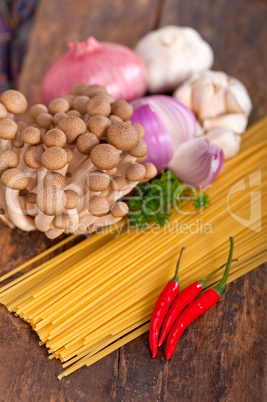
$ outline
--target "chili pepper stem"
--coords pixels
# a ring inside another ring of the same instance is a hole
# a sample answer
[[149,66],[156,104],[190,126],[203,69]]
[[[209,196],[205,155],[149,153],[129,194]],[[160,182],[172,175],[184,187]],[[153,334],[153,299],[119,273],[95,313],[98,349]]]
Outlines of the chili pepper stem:
[[232,260],[234,247],[234,238],[232,237],[230,237],[230,249],[228,259],[224,273],[222,280],[220,281],[218,285],[216,285],[213,289],[221,296],[226,286],[226,284],[228,277]]
[[184,252],[185,248],[186,247],[182,247],[181,251],[180,252],[179,258],[177,263],[174,277],[173,277],[172,281],[179,282],[178,271],[179,273],[179,268],[183,252]]
[[[201,284],[202,288],[204,288],[207,282],[219,271],[228,264],[226,263],[225,263],[215,270],[204,279],[202,280],[197,281]],[[230,262],[234,262],[239,260],[238,259],[234,259]]]

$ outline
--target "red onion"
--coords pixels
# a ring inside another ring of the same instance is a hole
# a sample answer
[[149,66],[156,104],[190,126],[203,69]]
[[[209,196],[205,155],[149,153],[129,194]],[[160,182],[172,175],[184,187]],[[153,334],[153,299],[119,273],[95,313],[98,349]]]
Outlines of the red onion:
[[147,77],[146,70],[139,56],[130,49],[122,45],[105,42],[100,43],[91,36],[87,41],[83,42],[69,43],[69,52],[57,61],[48,71],[44,78],[42,86],[42,97],[45,104],[48,104],[53,98],[67,95],[72,85],[78,82],[84,82],[89,85],[94,84],[99,84],[105,87],[111,95],[118,99],[122,98],[128,101],[141,96],[146,92],[147,86]]
[[[187,108],[175,99],[169,96],[161,95],[155,95],[153,96],[149,96],[134,100],[131,103],[134,108],[144,105],[149,105],[152,111],[156,113],[161,120],[165,126],[170,136],[173,143],[174,151],[178,148],[180,144],[193,138],[196,136],[196,120],[195,116],[192,111]],[[149,122],[142,120],[144,121],[136,121],[143,125],[146,131],[148,128]]]
[[161,120],[156,113],[152,111],[150,106],[144,105],[134,109],[134,113],[131,119],[132,122],[137,122],[143,124],[145,128],[145,134],[144,139],[148,146],[148,154],[145,162],[153,162],[159,171],[165,169],[169,162],[172,158],[174,150],[171,138],[167,129]]
[[212,143],[207,139],[203,137],[200,137],[183,143],[176,151],[168,167],[176,174],[178,178],[188,184],[196,186],[200,188],[204,188],[214,180],[220,172],[223,166],[224,158],[222,149],[218,146]]

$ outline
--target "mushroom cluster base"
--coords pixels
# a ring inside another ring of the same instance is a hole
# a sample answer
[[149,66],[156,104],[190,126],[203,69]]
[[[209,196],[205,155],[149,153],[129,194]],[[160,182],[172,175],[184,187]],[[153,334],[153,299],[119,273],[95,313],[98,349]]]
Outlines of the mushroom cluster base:
[[47,237],[53,239],[64,233],[89,234],[101,227],[117,223],[128,213],[128,207],[126,203],[119,200],[133,189],[140,181],[149,180],[157,174],[155,166],[150,163],[139,163],[145,160],[148,149],[144,139],[144,131],[143,126],[129,122],[133,112],[132,106],[124,100],[115,100],[102,86],[77,83],[71,88],[69,96],[52,100],[48,106],[37,104],[31,107],[30,112],[32,120],[29,124],[18,117],[27,110],[27,102],[23,94],[12,89],[2,93],[0,107],[0,219],[12,228],[17,227],[25,231],[39,230],[45,233]]

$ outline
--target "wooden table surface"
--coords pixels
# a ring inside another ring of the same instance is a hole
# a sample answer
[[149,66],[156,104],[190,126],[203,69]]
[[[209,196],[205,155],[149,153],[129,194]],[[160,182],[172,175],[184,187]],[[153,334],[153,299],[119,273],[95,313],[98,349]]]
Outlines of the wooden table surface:
[[[62,371],[59,361],[48,361],[45,347],[39,347],[37,336],[26,323],[10,314],[4,307],[0,305],[0,401],[41,401],[88,401],[92,402],[105,401],[214,401],[261,402],[267,399],[265,383],[266,377],[266,366],[264,356],[266,349],[266,276],[267,266],[257,269],[229,285],[220,302],[190,327],[182,338],[173,358],[167,363],[160,349],[158,359],[152,360],[148,347],[148,334],[144,335],[89,368],[83,368],[60,382],[56,376]],[[92,34],[99,40],[108,40],[134,47],[138,39],[150,30],[169,24],[186,25],[196,28],[212,46],[215,54],[214,69],[224,71],[240,79],[247,87],[254,105],[251,122],[263,116],[266,111],[267,97],[266,50],[267,28],[267,4],[265,0],[154,0],[41,0],[38,10],[20,82],[20,88],[32,104],[40,100],[40,83],[48,67],[67,50],[67,42],[86,38]],[[9,229],[0,224],[0,273],[4,273],[50,246],[52,242],[39,233],[27,233]]]

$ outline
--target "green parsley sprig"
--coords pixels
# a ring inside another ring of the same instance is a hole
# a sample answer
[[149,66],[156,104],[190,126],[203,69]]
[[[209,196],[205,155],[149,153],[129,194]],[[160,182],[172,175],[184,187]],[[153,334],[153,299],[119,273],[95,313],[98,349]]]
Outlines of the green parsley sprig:
[[129,216],[132,226],[144,228],[153,223],[155,223],[162,227],[167,223],[168,219],[172,216],[175,211],[175,208],[179,207],[186,201],[191,200],[195,209],[202,209],[207,207],[210,203],[209,196],[203,191],[197,191],[196,188],[179,181],[176,175],[169,170],[161,171],[161,176],[152,180],[151,182],[139,184],[136,190],[136,194],[128,200],[129,212]]

